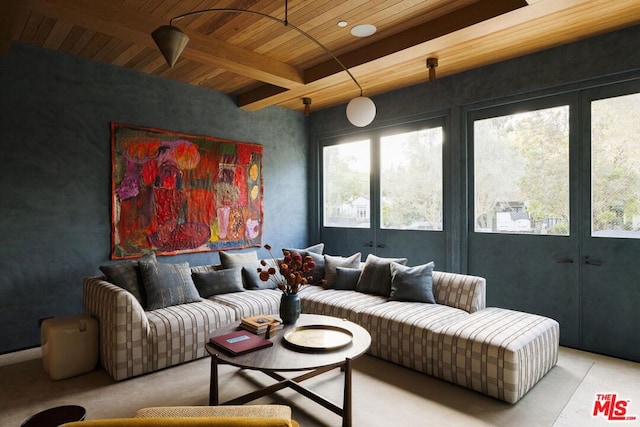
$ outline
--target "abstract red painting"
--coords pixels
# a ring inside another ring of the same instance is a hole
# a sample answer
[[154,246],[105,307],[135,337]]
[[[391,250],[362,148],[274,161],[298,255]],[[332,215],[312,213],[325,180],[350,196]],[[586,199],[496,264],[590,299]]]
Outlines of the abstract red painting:
[[133,258],[151,252],[162,255],[222,250],[261,246],[263,215],[262,145],[221,139],[208,136],[194,135],[116,123],[111,122],[112,169],[112,259]]

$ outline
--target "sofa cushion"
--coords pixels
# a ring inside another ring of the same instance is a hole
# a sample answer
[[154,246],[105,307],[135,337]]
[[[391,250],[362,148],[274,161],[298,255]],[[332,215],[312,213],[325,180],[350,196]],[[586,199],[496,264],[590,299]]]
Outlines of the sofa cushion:
[[227,269],[200,273],[200,272],[191,273],[197,289],[201,297],[207,298],[213,295],[244,291],[241,268],[233,268],[231,269]]
[[405,266],[397,263],[391,263],[390,267],[391,271],[391,287],[390,300],[395,301],[406,301],[421,302],[435,304],[433,292],[433,279],[432,274],[435,263],[431,262],[430,263],[418,266],[412,267]]
[[358,252],[348,257],[324,255],[325,269],[325,275],[324,279],[326,288],[334,288],[336,281],[336,271],[337,267],[357,268],[360,266],[361,258],[361,253]]
[[133,260],[115,263],[115,264],[104,265],[99,267],[106,277],[107,281],[128,291],[134,296],[144,308],[146,304],[146,298],[139,267],[139,261],[152,262],[156,262],[156,258],[154,253],[149,253],[139,260]]
[[238,268],[242,268],[242,274],[243,286],[247,289],[253,290],[258,289],[273,289],[278,286],[272,281],[263,282],[259,277],[258,271],[259,263],[256,251],[232,253],[223,251],[219,253],[222,269]]
[[367,293],[389,297],[391,290],[391,276],[390,263],[395,262],[403,265],[407,263],[407,258],[384,258],[378,257],[372,254],[368,254],[365,264],[357,285],[356,290],[360,292]]
[[280,300],[282,296],[282,291],[275,289],[265,289],[261,290],[247,290],[244,292],[220,294],[208,298],[212,301],[230,307],[236,314],[236,319],[239,320],[243,317],[263,314],[272,315],[277,315],[279,312]]
[[359,314],[357,322],[371,333],[372,342],[368,353],[428,374],[432,373],[437,362],[435,344],[436,332],[445,326],[467,318],[469,314],[462,310],[443,305],[412,302],[389,301],[383,304],[369,306],[362,309]]
[[362,270],[358,268],[336,267],[336,275],[335,290],[355,290]]
[[141,262],[139,263],[147,300],[147,310],[154,310],[174,305],[200,301],[201,298],[191,276],[191,271],[187,262],[176,264],[168,264],[149,262]]
[[432,372],[435,376],[511,403],[515,403],[549,371],[557,363],[560,331],[558,322],[549,318],[533,314],[493,307],[489,307],[438,329],[433,348],[438,350],[435,356],[438,361],[437,369]]
[[181,304],[146,312],[149,324],[149,330],[142,338],[146,344],[142,347],[147,354],[141,354],[128,362],[132,364],[141,363],[149,364],[144,372],[153,371],[197,359],[206,355],[205,345],[215,330],[236,320],[233,308],[204,299],[196,303]]
[[314,292],[305,292],[300,294],[302,313],[325,315],[340,318],[344,318],[356,322],[359,312],[367,307],[374,305],[379,305],[384,303],[388,300],[381,296],[366,294],[355,291],[328,289],[324,289]]

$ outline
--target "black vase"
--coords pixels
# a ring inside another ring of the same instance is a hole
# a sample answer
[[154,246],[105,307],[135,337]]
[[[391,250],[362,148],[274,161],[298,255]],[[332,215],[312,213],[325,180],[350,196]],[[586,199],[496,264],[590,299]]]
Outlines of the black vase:
[[294,294],[290,295],[283,294],[281,298],[280,305],[280,316],[282,320],[283,324],[295,324],[298,319],[300,315],[301,310],[300,303],[300,299],[298,294]]

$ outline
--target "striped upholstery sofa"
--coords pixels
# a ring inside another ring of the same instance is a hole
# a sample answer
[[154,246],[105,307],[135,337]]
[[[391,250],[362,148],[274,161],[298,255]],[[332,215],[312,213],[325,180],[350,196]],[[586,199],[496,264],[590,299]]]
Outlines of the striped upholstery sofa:
[[[555,320],[532,314],[485,306],[486,281],[481,277],[433,271],[433,288],[436,304],[390,301],[384,297],[347,290],[324,289],[318,286],[308,286],[300,292],[303,312],[345,318],[361,325],[370,332],[372,340],[369,354],[515,404],[557,363],[559,340],[559,324]],[[278,312],[281,293],[277,290],[256,290],[218,295],[196,302],[146,312],[130,293],[106,281],[104,277],[89,277],[83,282],[85,312],[98,320],[100,333],[100,361],[105,370],[117,381],[200,358],[206,355],[204,345],[214,330],[222,325],[237,321],[244,316]],[[215,266],[192,267],[192,272],[214,270]]]

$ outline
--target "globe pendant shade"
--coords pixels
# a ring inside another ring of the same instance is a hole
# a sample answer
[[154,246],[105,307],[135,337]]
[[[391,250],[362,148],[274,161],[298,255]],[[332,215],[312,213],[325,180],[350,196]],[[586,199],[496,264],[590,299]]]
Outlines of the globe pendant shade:
[[358,127],[364,127],[370,124],[374,120],[376,113],[376,107],[374,103],[369,97],[360,96],[351,100],[347,105],[346,112],[347,117],[350,123]]
[[164,25],[157,28],[151,35],[163,56],[166,60],[170,67],[173,67],[189,41],[189,37],[178,28],[168,25]]

